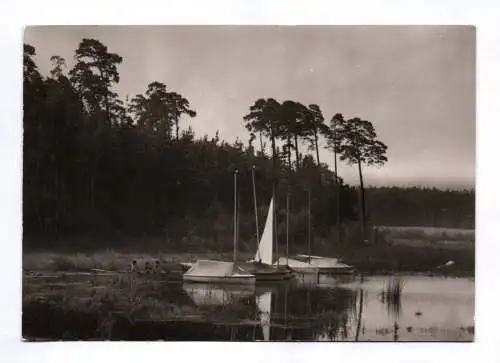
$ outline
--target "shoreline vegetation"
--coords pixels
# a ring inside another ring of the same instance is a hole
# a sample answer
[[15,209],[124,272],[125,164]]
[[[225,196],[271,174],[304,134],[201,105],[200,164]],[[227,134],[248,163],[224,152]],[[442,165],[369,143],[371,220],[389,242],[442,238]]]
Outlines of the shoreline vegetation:
[[[318,239],[312,254],[336,257],[354,266],[360,274],[393,274],[410,273],[474,277],[475,267],[475,247],[473,230],[443,229],[435,229],[412,227],[375,227],[371,241],[367,245],[352,244],[337,246],[327,241]],[[197,236],[197,249],[186,247],[186,242],[179,245],[160,239],[138,239],[134,241],[107,243],[97,240],[92,241],[94,246],[87,249],[70,250],[74,241],[68,240],[65,248],[46,250],[25,249],[23,255],[23,271],[76,272],[90,271],[93,269],[111,271],[126,271],[133,259],[146,261],[158,259],[165,271],[179,271],[179,262],[192,262],[199,258],[205,258],[227,260],[232,258],[232,249],[227,247],[220,250],[203,247],[212,243]],[[254,255],[252,241],[246,241],[238,253],[238,260],[245,260]],[[307,245],[291,247],[291,254],[304,252]],[[453,261],[453,265],[445,268],[438,268],[449,261]],[[81,246],[84,242],[78,241],[76,245]],[[111,247],[99,248],[98,245]],[[143,246],[135,249],[131,246]],[[285,250],[280,250],[282,256]]]

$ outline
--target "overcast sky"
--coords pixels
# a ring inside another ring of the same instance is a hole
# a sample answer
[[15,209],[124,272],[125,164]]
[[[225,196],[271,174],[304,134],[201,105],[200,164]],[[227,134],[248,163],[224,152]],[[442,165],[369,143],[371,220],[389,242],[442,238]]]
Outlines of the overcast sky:
[[[148,83],[158,81],[189,99],[198,116],[181,124],[184,129],[190,123],[198,136],[213,135],[218,128],[223,139],[231,143],[238,137],[246,144],[249,135],[243,126],[242,118],[256,99],[272,97],[280,101],[291,99],[306,104],[316,103],[320,106],[327,121],[338,111],[347,118],[356,116],[373,122],[381,141],[388,145],[388,163],[381,168],[365,168],[365,182],[369,185],[424,185],[445,188],[469,188],[474,186],[475,168],[475,31],[473,27],[303,27],[192,27],[116,27],[32,27],[26,29],[25,41],[36,47],[38,65],[45,75],[51,67],[50,56],[57,55],[65,57],[69,68],[73,63],[73,54],[82,38],[96,38],[125,59],[119,68],[121,80],[116,89],[122,97],[143,93]],[[338,173],[349,183],[358,183],[357,168],[342,164]],[[323,150],[320,155],[321,161],[331,163],[332,154]]]

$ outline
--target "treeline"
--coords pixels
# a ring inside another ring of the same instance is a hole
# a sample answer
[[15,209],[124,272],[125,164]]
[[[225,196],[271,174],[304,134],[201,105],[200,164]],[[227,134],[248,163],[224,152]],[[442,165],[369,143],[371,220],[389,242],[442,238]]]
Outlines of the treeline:
[[[263,227],[270,198],[275,193],[278,209],[276,219],[280,241],[285,235],[285,196],[289,195],[290,238],[292,243],[307,243],[307,194],[311,199],[311,223],[314,236],[335,240],[340,237],[340,227],[361,219],[363,228],[369,220],[376,224],[404,224],[427,223],[425,203],[417,197],[408,199],[404,192],[392,193],[385,189],[371,190],[365,203],[361,165],[383,165],[387,146],[378,140],[373,124],[359,118],[345,120],[338,112],[327,125],[318,105],[305,106],[289,99],[281,103],[272,98],[256,100],[242,116],[250,135],[247,143],[238,140],[229,143],[216,136],[197,137],[190,127],[182,130],[179,125],[181,118],[196,118],[197,113],[186,97],[155,81],[145,86],[144,93],[122,100],[113,90],[120,79],[118,68],[123,59],[95,39],[82,39],[75,52],[75,65],[67,71],[64,58],[52,56],[53,67],[48,77],[42,77],[34,60],[35,48],[24,44],[24,76],[23,229],[25,246],[39,245],[42,237],[65,244],[69,237],[82,236],[109,241],[137,237],[143,242],[154,236],[176,244],[212,244],[214,248],[231,245],[233,230],[233,174],[238,169],[239,217],[238,227],[241,244],[254,246],[256,229],[253,199],[252,170],[254,166],[260,232]],[[335,173],[338,160],[358,166],[361,189],[349,186]],[[332,172],[319,158],[319,138],[326,139],[335,166]],[[460,207],[456,219],[447,219],[446,223],[461,223],[470,210]],[[461,194],[446,194],[447,207],[460,203]],[[271,143],[271,156],[266,153],[266,143]],[[428,198],[433,201],[445,198],[441,195]],[[439,217],[433,223],[445,223]],[[418,209],[409,206],[420,202]]]
[[[327,235],[336,218],[336,197],[341,199],[340,221],[354,219],[355,190],[334,178],[334,174],[325,166],[316,164],[311,156],[305,155],[298,166],[291,171],[281,160],[274,160],[263,151],[256,151],[251,142],[247,146],[238,140],[231,144],[216,137],[196,138],[191,129],[179,130],[181,116],[195,117],[188,100],[157,81],[149,83],[144,94],[135,96],[131,101],[121,100],[111,87],[119,81],[118,67],[121,57],[108,51],[104,45],[96,40],[83,39],[75,53],[76,65],[66,74],[64,59],[53,56],[54,68],[48,77],[41,76],[34,61],[35,49],[29,45],[24,45],[24,138],[23,227],[26,245],[36,244],[40,237],[52,238],[78,236],[114,238],[154,236],[177,242],[201,237],[220,244],[232,240],[233,216],[233,172],[239,169],[239,230],[242,241],[254,239],[255,231],[251,172],[254,165],[261,231],[264,223],[273,187],[275,165],[280,174],[276,187],[291,194],[290,219],[293,224],[292,238],[306,239],[305,191],[313,189],[311,201],[315,233]],[[278,222],[283,221],[286,192],[278,196]],[[337,180],[341,188],[333,187]]]
[[376,188],[372,187],[366,189],[370,218],[373,224],[391,226],[421,226],[475,229],[475,190],[441,190],[434,188],[418,188],[386,187]]

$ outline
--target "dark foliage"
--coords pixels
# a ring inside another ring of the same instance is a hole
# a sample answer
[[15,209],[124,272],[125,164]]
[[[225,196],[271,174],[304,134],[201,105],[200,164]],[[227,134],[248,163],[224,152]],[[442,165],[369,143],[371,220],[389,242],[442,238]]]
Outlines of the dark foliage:
[[366,189],[368,213],[373,224],[395,226],[421,226],[475,229],[475,192],[471,190],[441,190],[433,188],[416,188],[388,187],[378,188],[372,187]]
[[[53,56],[54,68],[47,78],[41,76],[34,61],[35,49],[29,45],[24,45],[24,80],[23,229],[25,246],[39,246],[42,239],[65,242],[67,237],[83,236],[101,240],[128,237],[159,237],[178,245],[182,241],[199,238],[212,241],[217,248],[232,244],[233,171],[239,169],[241,203],[240,237],[243,242],[251,240],[254,246],[255,232],[251,170],[256,166],[256,184],[260,223],[264,224],[274,180],[277,184],[279,234],[284,234],[284,210],[286,193],[291,195],[290,221],[292,241],[306,241],[306,220],[305,205],[306,191],[311,190],[312,222],[315,235],[329,238],[335,225],[357,218],[355,210],[357,196],[355,189],[342,183],[338,194],[335,184],[335,174],[323,164],[319,165],[318,138],[326,133],[319,106],[313,105],[309,108],[288,100],[282,104],[271,98],[257,100],[245,118],[247,128],[252,132],[248,146],[237,140],[232,145],[215,137],[196,137],[191,129],[179,130],[179,120],[183,117],[195,117],[196,113],[187,99],[159,82],[150,82],[144,95],[136,95],[129,104],[120,100],[113,87],[120,79],[118,66],[123,59],[97,40],[83,39],[75,53],[76,65],[66,73],[64,58]],[[374,222],[389,224],[407,223],[416,215],[418,223],[430,223],[430,219],[424,217],[425,203],[414,189],[408,196],[404,190],[369,190],[370,214]],[[470,200],[459,194],[437,192],[427,200],[438,208],[439,199],[457,215],[445,223],[464,225],[463,219],[470,215]],[[316,156],[316,162],[311,155],[298,155],[298,139],[309,141]],[[278,140],[286,141],[288,148],[285,160],[278,158]],[[269,138],[273,152],[272,156],[265,155],[262,138]],[[291,169],[291,148],[296,150],[296,167]],[[261,146],[258,152],[252,147],[257,135]],[[417,208],[406,208],[401,198]],[[285,128],[292,124],[295,131]],[[337,210],[337,198],[342,208]],[[432,223],[441,223],[441,218]]]
[[[262,224],[272,192],[272,160],[263,153],[255,153],[253,147],[245,148],[239,140],[232,145],[217,138],[196,138],[190,129],[178,134],[178,120],[184,114],[193,118],[196,114],[185,98],[158,82],[150,83],[144,95],[137,95],[127,109],[111,89],[112,83],[120,81],[117,67],[122,58],[110,52],[99,41],[84,39],[76,52],[77,64],[69,72],[70,78],[66,77],[63,58],[53,57],[55,67],[49,78],[42,78],[33,59],[35,48],[25,45],[24,100],[24,198],[23,211],[25,243],[29,245],[44,237],[52,238],[78,236],[113,238],[129,236],[158,236],[176,242],[193,235],[216,241],[230,241],[232,231],[233,171],[239,168],[241,204],[241,239],[252,239],[255,232],[251,178],[252,165],[256,165],[256,186]],[[291,218],[296,220],[304,218],[304,176],[316,191],[313,203],[316,233],[327,234],[335,218],[333,176],[327,168],[314,168],[312,160],[297,171],[284,170],[278,187],[292,193]],[[354,192],[344,184],[341,198],[345,199],[342,218],[352,218],[351,201]],[[273,128],[265,125],[256,129],[270,136]],[[304,223],[297,223],[297,236],[303,232]]]

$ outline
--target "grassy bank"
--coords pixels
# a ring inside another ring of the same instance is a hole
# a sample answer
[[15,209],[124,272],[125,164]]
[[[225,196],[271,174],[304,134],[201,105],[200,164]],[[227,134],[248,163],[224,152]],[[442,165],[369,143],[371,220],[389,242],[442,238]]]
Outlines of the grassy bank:
[[[386,246],[371,246],[359,247],[352,249],[346,249],[340,252],[345,263],[355,266],[358,271],[367,274],[415,273],[422,273],[438,275],[467,276],[474,276],[475,266],[475,258],[473,249],[449,249],[430,247],[417,247],[402,245],[398,245]],[[446,267],[439,267],[449,261],[454,261],[453,265]]]
[[227,317],[241,316],[246,311],[235,301],[222,306],[206,305],[196,306],[183,290],[180,284],[165,284],[163,280],[137,275],[132,277],[128,275],[98,276],[84,276],[80,279],[73,275],[69,281],[60,273],[57,279],[46,279],[25,277],[23,281],[23,337],[30,339],[35,337],[49,339],[107,339],[119,337],[130,329],[145,322],[173,322],[184,319],[195,321],[211,322],[215,320],[222,321]]
[[[475,270],[475,230],[440,228],[418,227],[376,227],[372,231],[370,241],[366,244],[357,244],[352,242],[336,249],[335,254],[341,256],[346,263],[354,265],[359,271],[368,274],[383,274],[411,272],[441,275],[466,276],[474,276]],[[438,267],[452,260],[451,266]]]
[[[215,252],[193,253],[152,251],[149,253],[141,252],[137,253],[120,251],[110,249],[101,250],[82,252],[26,252],[23,256],[23,271],[28,272],[87,272],[96,269],[117,272],[121,272],[128,271],[132,262],[136,260],[140,268],[147,262],[154,263],[157,259],[160,263],[160,270],[164,272],[178,271],[181,262],[193,262],[201,258],[206,259],[231,260],[233,256],[231,251],[224,253]],[[240,259],[247,259],[252,255],[248,253],[239,253]]]
[[[373,274],[411,272],[468,276],[473,276],[475,268],[475,237],[474,230],[447,229],[420,227],[376,227],[370,235],[368,243],[358,243],[362,239],[355,233],[357,226],[353,226],[345,232],[345,241],[341,246],[334,241],[318,238],[314,239],[312,254],[341,257],[345,262],[354,266],[362,273]],[[203,258],[225,260],[232,260],[232,241],[221,241],[220,248],[216,248],[214,242],[200,237],[190,237],[176,244],[159,238],[147,238],[139,240],[123,240],[111,243],[93,240],[85,243],[68,240],[64,249],[59,248],[49,251],[26,249],[23,255],[23,270],[28,271],[89,271],[94,268],[112,271],[126,271],[133,260],[144,261],[159,259],[162,269],[168,272],[178,269],[179,262],[188,262]],[[238,259],[245,260],[252,256],[255,250],[255,241],[242,241],[238,254]],[[290,253],[307,253],[307,246],[294,243],[290,246]],[[443,269],[437,267],[453,260],[453,265]],[[283,257],[285,250],[282,245],[279,254]],[[71,247],[85,245],[89,248],[71,248]],[[97,246],[109,246],[105,250]]]
[[[333,256],[340,257],[346,263],[355,266],[358,271],[367,274],[409,273],[413,272],[462,276],[474,276],[475,262],[474,249],[448,249],[429,247],[416,247],[400,245],[392,246],[362,246],[354,248],[338,250]],[[225,253],[185,254],[187,253],[171,254],[156,253],[146,254],[125,253],[111,250],[88,253],[56,253],[52,252],[42,253],[27,253],[23,258],[23,269],[26,273],[67,271],[72,272],[87,272],[93,269],[101,269],[111,271],[126,271],[134,259],[145,261],[159,259],[162,271],[166,273],[180,273],[179,262],[194,261],[199,258],[204,258],[226,260],[232,260],[231,252]],[[455,261],[452,266],[442,269],[437,267],[449,261]],[[250,257],[241,255],[242,259]]]

